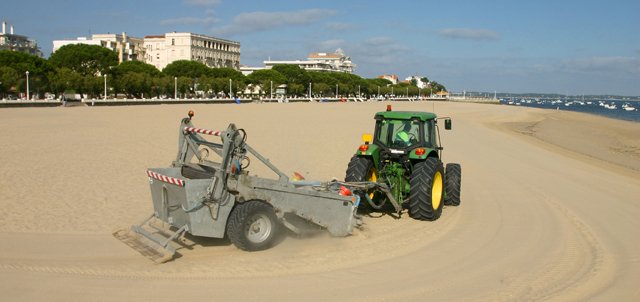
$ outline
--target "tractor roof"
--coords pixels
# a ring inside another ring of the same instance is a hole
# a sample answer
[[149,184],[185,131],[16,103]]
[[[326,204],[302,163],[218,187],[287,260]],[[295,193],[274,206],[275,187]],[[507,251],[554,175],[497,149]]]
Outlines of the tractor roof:
[[384,119],[398,119],[407,120],[415,118],[421,119],[419,120],[424,121],[437,118],[436,114],[428,112],[401,111],[384,111],[376,113],[374,118],[378,118],[380,117]]

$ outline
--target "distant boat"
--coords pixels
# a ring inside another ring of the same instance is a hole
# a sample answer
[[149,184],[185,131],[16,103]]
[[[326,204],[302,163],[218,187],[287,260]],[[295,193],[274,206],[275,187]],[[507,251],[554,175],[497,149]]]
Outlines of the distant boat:
[[636,111],[637,109],[631,105],[629,104],[625,104],[621,107],[625,110],[628,111]]

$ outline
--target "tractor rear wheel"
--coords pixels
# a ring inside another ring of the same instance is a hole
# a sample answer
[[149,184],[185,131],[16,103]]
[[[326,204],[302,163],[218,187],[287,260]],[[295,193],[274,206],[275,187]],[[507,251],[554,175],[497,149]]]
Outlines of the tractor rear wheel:
[[461,183],[461,168],[460,164],[452,163],[446,164],[445,179],[445,205],[456,206],[460,205]]
[[227,224],[227,236],[234,245],[243,250],[248,251],[255,251],[264,250],[274,245],[280,235],[281,225],[275,214],[274,209],[269,205],[263,202],[256,200],[246,202],[237,204],[230,214]]
[[[366,181],[377,182],[377,172],[375,168],[374,164],[371,158],[367,157],[353,156],[350,161],[346,172],[345,181],[348,182],[361,182]],[[361,196],[361,200],[359,208],[362,210],[367,211],[372,209],[371,205],[364,200],[365,196]],[[370,199],[375,202],[380,202],[380,199],[383,198],[379,192],[373,192],[368,194],[369,198]]]
[[346,172],[345,181],[348,182],[377,181],[377,177],[374,165],[372,159],[368,157],[353,156],[350,161],[347,168]]
[[444,177],[444,169],[441,161],[437,158],[427,158],[425,161],[417,163],[413,166],[413,171],[410,178],[409,211],[410,217],[420,220],[435,220],[439,218],[441,214],[443,206]]

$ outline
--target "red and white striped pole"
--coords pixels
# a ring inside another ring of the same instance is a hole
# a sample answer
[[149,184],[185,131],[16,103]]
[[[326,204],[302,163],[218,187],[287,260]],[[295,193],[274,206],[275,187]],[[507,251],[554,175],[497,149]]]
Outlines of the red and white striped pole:
[[168,176],[151,171],[147,170],[147,176],[163,182],[173,184],[178,186],[183,187],[185,184],[184,180]]
[[192,127],[184,127],[185,134],[186,133],[196,133],[209,135],[220,136],[225,132],[223,131],[217,131],[204,129]]

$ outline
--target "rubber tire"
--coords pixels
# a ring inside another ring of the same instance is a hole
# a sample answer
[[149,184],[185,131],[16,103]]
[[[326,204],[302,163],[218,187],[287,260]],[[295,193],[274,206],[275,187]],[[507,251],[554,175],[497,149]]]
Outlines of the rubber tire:
[[[432,198],[433,192],[432,187],[437,174],[440,173],[439,181],[443,182],[444,174],[444,169],[441,161],[437,158],[427,158],[425,161],[417,163],[413,166],[413,170],[410,178],[409,211],[409,216],[418,220],[428,220],[433,221],[440,217],[444,204],[443,200],[444,192],[440,192],[438,207],[434,207]],[[442,182],[439,187],[444,191],[444,185]]]
[[[267,249],[271,247],[277,242],[278,238],[281,234],[282,225],[276,216],[273,208],[269,205],[261,201],[253,200],[237,204],[230,214],[227,223],[227,235],[231,242],[237,247],[242,250],[249,251],[258,251]],[[265,238],[261,238],[257,241],[250,238],[249,230],[256,217],[268,220],[264,227],[269,228],[264,232],[268,232]]]
[[[371,170],[374,169],[374,164],[371,157],[353,156],[350,161],[346,172],[345,181],[348,182],[358,182],[369,181],[368,176]],[[360,195],[361,199],[359,207],[361,213],[365,213],[370,212],[376,210],[364,199],[366,198],[364,195]],[[374,192],[373,195],[370,195],[370,198],[379,203],[378,199],[385,198],[381,196],[381,192]]]
[[446,165],[445,176],[445,199],[444,203],[448,206],[459,206],[461,201],[460,197],[461,193],[461,168],[460,164],[454,163],[450,163]]
[[368,157],[353,156],[350,161],[347,168],[346,172],[345,181],[348,182],[358,182],[367,181],[367,176],[373,167],[373,161]]

